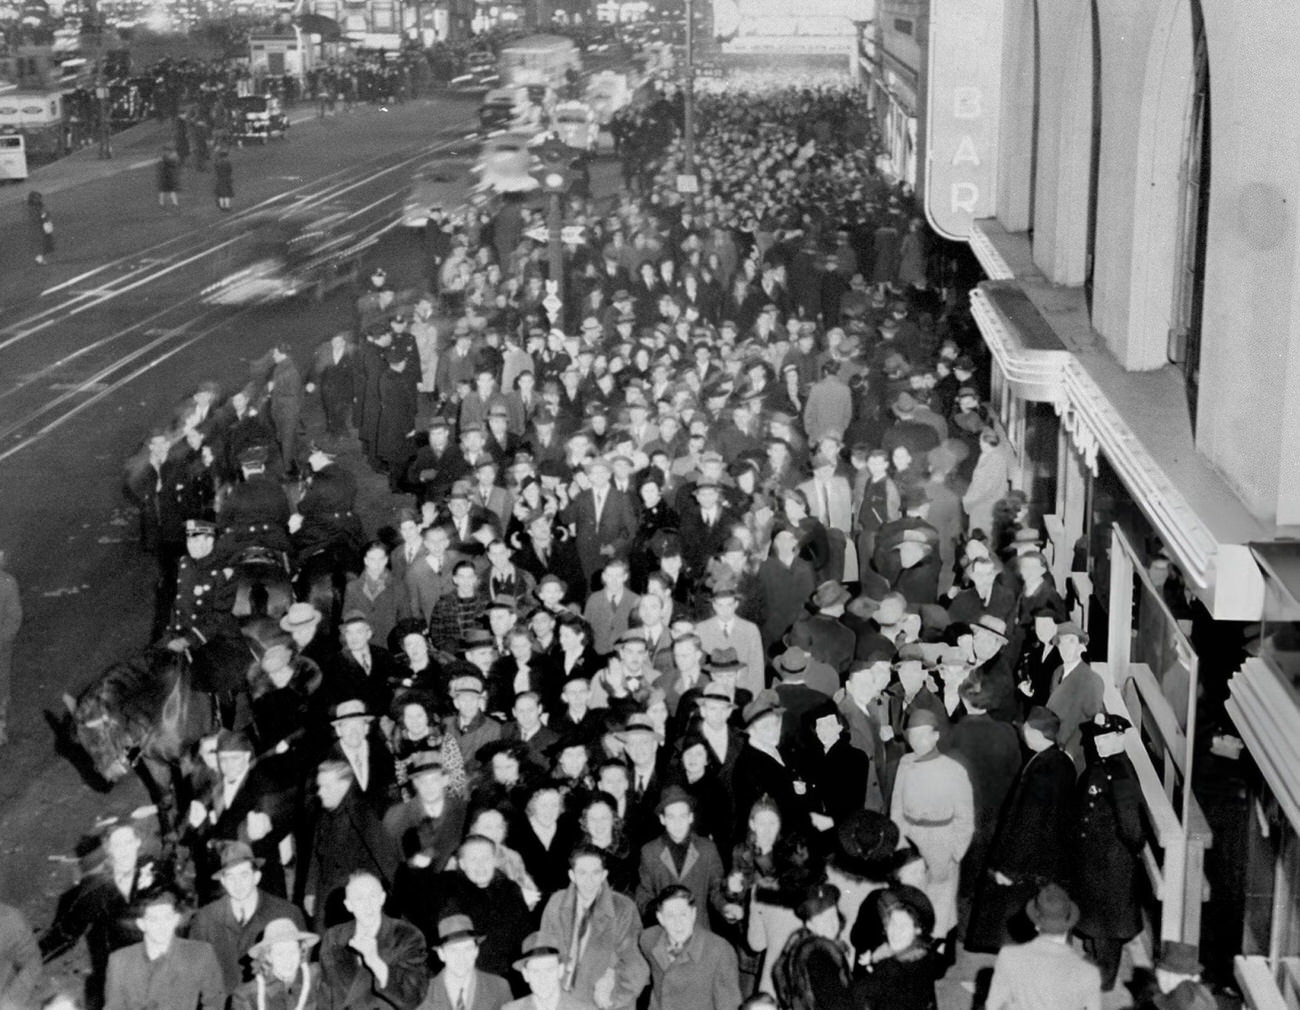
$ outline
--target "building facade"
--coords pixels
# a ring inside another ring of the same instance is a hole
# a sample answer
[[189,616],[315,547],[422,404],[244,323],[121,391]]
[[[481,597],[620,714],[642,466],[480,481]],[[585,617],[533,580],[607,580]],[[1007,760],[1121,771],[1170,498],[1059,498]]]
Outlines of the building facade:
[[[1235,882],[1203,907],[1189,889],[1171,913],[1182,919],[1179,933],[1236,952],[1236,975],[1252,1008],[1294,1005],[1300,982],[1300,697],[1296,690],[1292,624],[1300,615],[1300,559],[1289,542],[1300,529],[1300,248],[1296,230],[1300,197],[1300,7],[1287,0],[932,0],[925,191],[927,212],[938,231],[969,241],[989,279],[972,294],[973,312],[992,355],[994,404],[1019,459],[1024,485],[1049,516],[1057,575],[1071,587],[1120,695],[1139,717],[1144,744],[1163,773],[1186,846],[1157,855],[1151,872],[1187,874],[1212,843],[1190,791],[1177,788],[1198,761],[1223,763],[1250,791],[1239,845],[1210,855]],[[972,47],[961,29],[997,25],[982,66],[953,68]],[[1234,767],[1234,736],[1247,750]]]

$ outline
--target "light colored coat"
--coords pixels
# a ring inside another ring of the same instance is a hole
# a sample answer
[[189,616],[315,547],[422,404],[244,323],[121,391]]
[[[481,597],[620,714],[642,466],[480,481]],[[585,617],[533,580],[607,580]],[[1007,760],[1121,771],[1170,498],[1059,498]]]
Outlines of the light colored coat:
[[746,689],[756,696],[765,686],[765,659],[761,633],[757,625],[738,617],[733,618],[729,639],[724,637],[721,623],[716,616],[699,623],[696,630],[706,654],[718,649],[733,648],[741,662],[745,663],[746,669],[740,673],[737,679],[737,686]]
[[674,960],[668,953],[667,937],[662,927],[655,925],[641,935],[640,947],[650,965],[652,988],[649,1004],[650,1010],[735,1010],[741,1003],[737,957],[730,944],[705,929],[698,921],[695,930],[679,955]]
[[997,956],[989,991],[985,1004],[986,1010],[1100,1010],[1102,1004],[1099,970],[1068,944],[1040,936],[1024,944],[1004,946]]
[[[612,973],[614,978],[610,1007],[614,1010],[631,1010],[649,980],[649,968],[637,945],[640,929],[640,918],[633,900],[605,886],[596,899],[586,937],[578,953],[570,992],[581,999],[593,1003],[596,984],[605,973]],[[566,977],[570,968],[568,961],[574,939],[577,892],[573,885],[550,896],[542,915],[540,931],[542,944],[556,947],[563,953]]]
[[936,751],[922,758],[910,753],[901,758],[893,789],[890,814],[903,836],[914,842],[926,864],[926,881],[923,889],[935,910],[934,936],[945,936],[957,923],[957,893],[960,863],[970,845],[974,831],[974,808],[973,791],[968,773],[957,760]]

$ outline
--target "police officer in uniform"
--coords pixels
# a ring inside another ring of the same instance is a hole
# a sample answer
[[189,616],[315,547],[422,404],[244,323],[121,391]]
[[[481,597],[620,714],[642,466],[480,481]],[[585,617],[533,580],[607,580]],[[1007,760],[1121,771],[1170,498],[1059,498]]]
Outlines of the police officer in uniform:
[[241,549],[251,546],[260,546],[283,552],[287,556],[291,548],[287,527],[291,512],[288,499],[282,486],[266,473],[267,447],[255,444],[242,451],[238,458],[243,480],[234,484],[220,509],[221,533],[220,547],[216,561],[224,566],[230,563]]
[[364,533],[359,519],[354,511],[357,489],[356,477],[335,462],[339,451],[336,439],[324,435],[312,444],[308,459],[311,470],[306,490],[289,522],[296,557],[300,565],[311,556],[324,550],[342,551],[342,564],[354,571],[364,542]]
[[1103,992],[1114,988],[1124,944],[1143,928],[1138,881],[1142,847],[1145,840],[1141,791],[1134,768],[1124,751],[1125,735],[1131,724],[1122,716],[1104,712],[1082,727],[1086,765],[1077,787],[1079,818],[1074,862],[1076,879],[1071,890],[1082,911],[1075,932],[1101,971]]
[[213,556],[216,534],[216,524],[205,519],[190,519],[185,523],[187,554],[179,563],[176,594],[169,626],[167,647],[175,652],[197,649],[220,638],[238,635],[238,627],[232,615],[236,588],[232,580],[233,572],[218,565]]

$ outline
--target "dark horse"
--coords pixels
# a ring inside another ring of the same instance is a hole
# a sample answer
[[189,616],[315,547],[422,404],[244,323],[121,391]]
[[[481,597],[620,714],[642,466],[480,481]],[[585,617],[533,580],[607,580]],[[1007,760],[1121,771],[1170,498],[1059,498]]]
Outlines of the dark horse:
[[[159,828],[165,840],[174,841],[178,829],[177,812],[188,801],[186,779],[199,738],[219,728],[211,696],[194,688],[193,663],[184,655],[155,647],[112,664],[75,699],[66,694],[63,699],[72,717],[77,741],[90,758],[97,773],[111,786],[134,768],[158,806]],[[201,660],[239,670],[238,677],[247,669],[250,653],[242,642],[223,643],[224,653],[204,655]]]

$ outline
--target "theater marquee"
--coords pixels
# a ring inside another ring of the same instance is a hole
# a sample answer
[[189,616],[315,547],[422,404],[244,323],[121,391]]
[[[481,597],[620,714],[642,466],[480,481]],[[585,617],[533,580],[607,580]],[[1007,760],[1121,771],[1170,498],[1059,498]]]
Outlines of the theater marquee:
[[996,214],[996,165],[999,128],[1004,6],[1002,0],[933,0],[930,11],[927,124],[926,211],[933,228],[950,239],[968,241],[973,220]]

